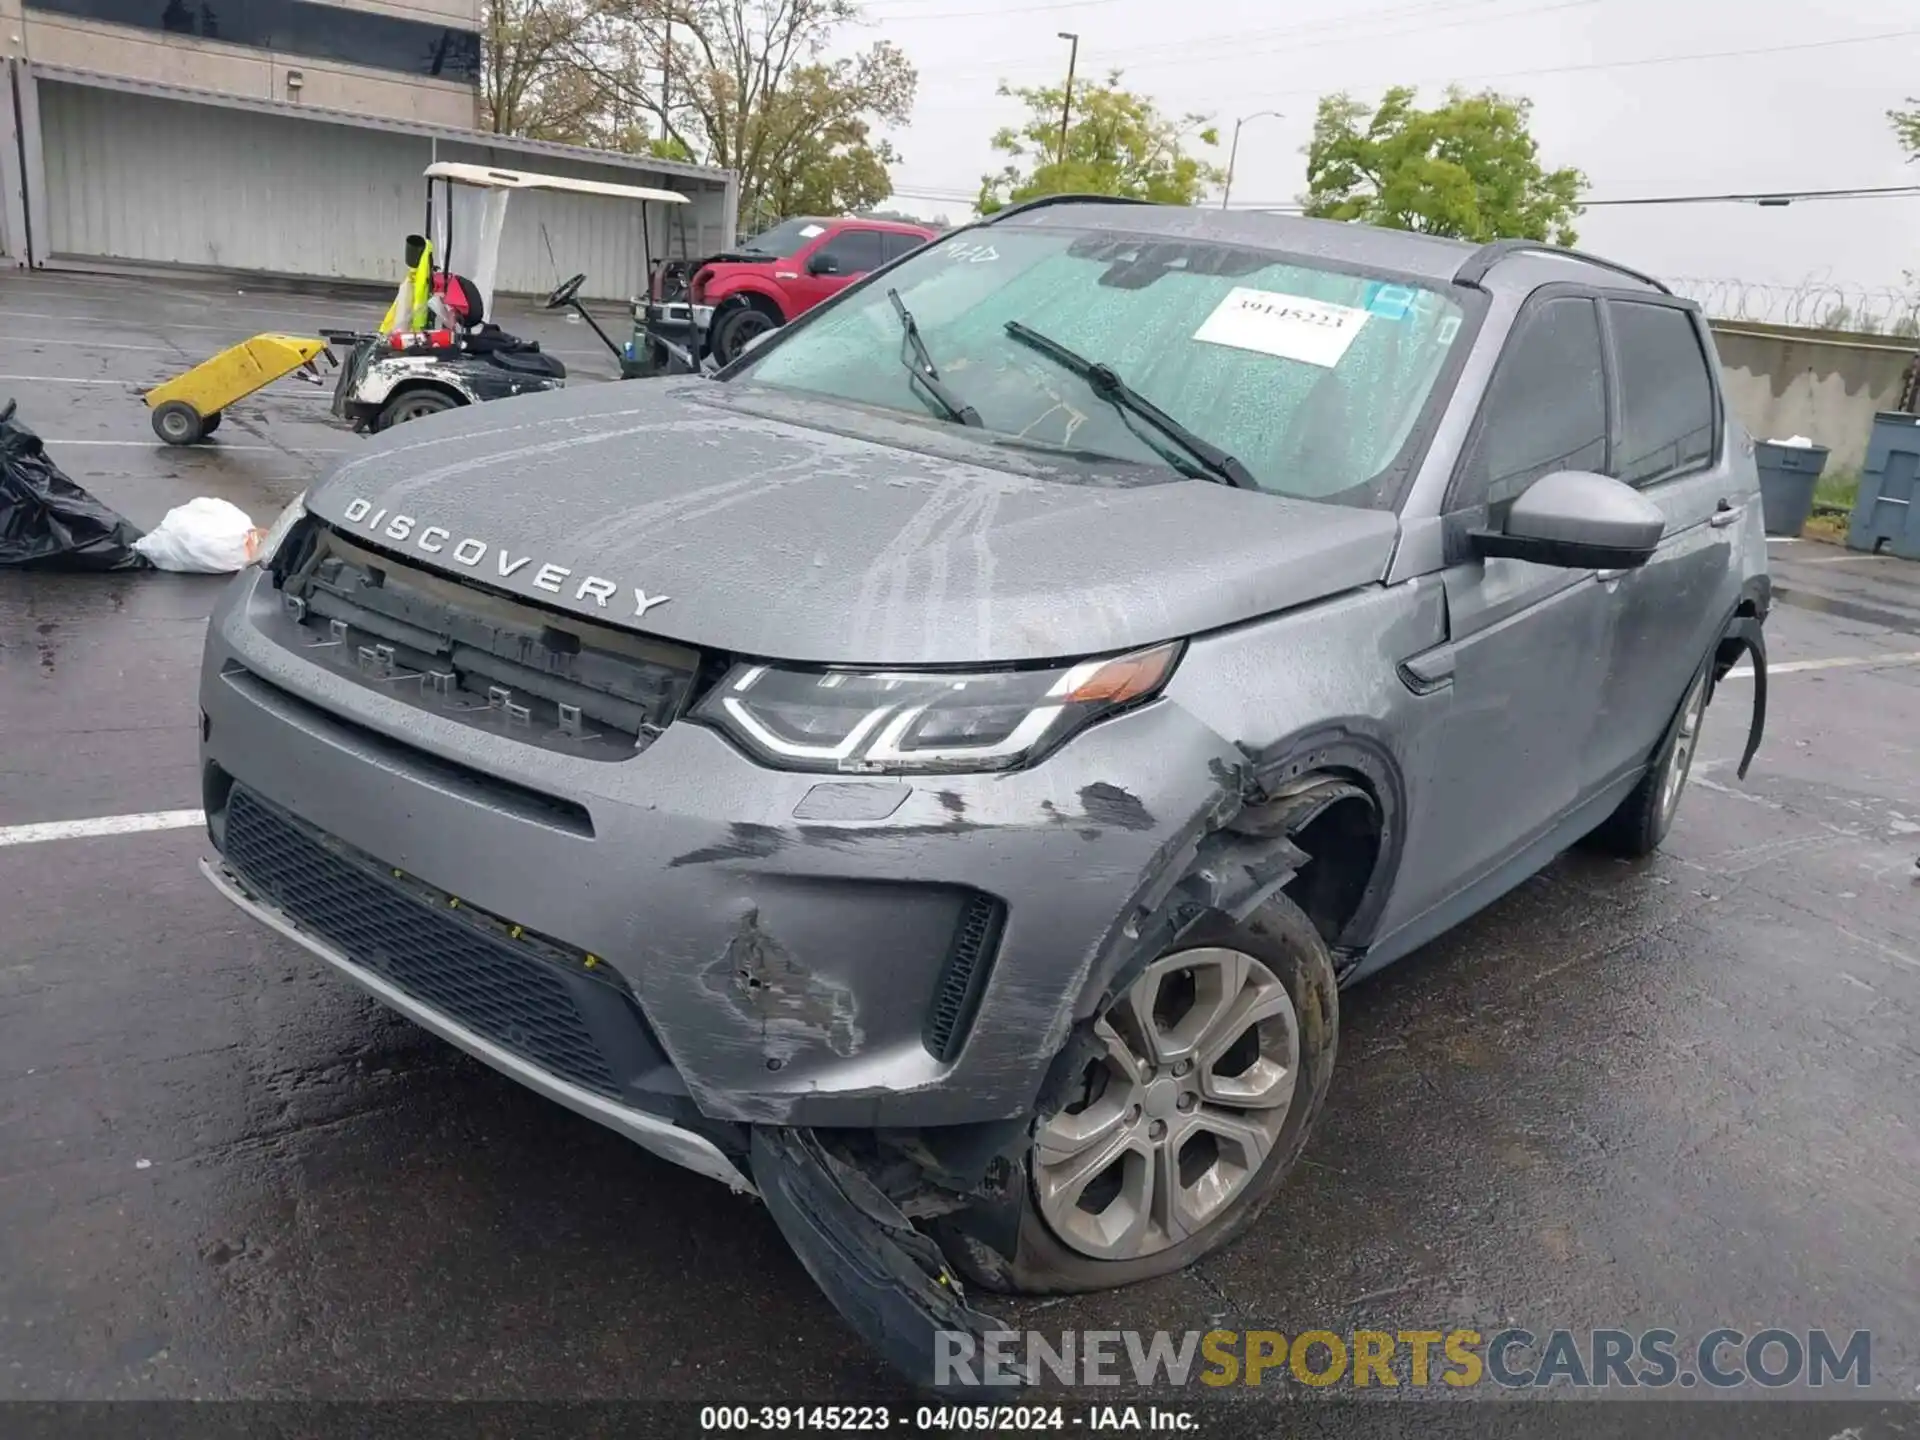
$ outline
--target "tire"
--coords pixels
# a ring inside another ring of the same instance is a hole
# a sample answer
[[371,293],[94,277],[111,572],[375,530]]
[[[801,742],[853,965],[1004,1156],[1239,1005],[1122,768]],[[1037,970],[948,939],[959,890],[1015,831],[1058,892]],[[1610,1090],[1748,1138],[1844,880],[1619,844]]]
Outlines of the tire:
[[195,444],[207,433],[206,423],[196,408],[184,401],[169,401],[155,408],[152,415],[152,427],[161,441],[171,446],[183,446]]
[[1638,859],[1655,853],[1669,833],[1688,779],[1706,706],[1709,684],[1708,665],[1704,663],[1694,676],[1663,737],[1648,770],[1611,815],[1586,837],[1586,845],[1621,858]]
[[380,412],[375,428],[376,432],[384,431],[398,424],[459,407],[460,402],[437,390],[415,389],[396,395],[387,402]]
[[[1028,1152],[1015,1168],[1016,1223],[971,1225],[963,1214],[940,1225],[945,1254],[977,1285],[1002,1293],[1041,1294],[1081,1293],[1125,1286],[1170,1274],[1231,1243],[1249,1228],[1292,1171],[1329,1091],[1337,1049],[1338,990],[1329,948],[1306,915],[1285,896],[1276,896],[1239,925],[1221,917],[1204,922],[1145,970],[1161,974],[1161,988],[1181,975],[1178,957],[1236,954],[1255,963],[1247,969],[1262,995],[1273,980],[1284,990],[1294,1023],[1292,1096],[1274,1126],[1264,1158],[1200,1225],[1178,1238],[1162,1230],[1150,1251],[1106,1257],[1089,1254],[1087,1245],[1047,1217],[1065,1211],[1060,1201],[1044,1199],[1053,1170],[1048,1159],[1048,1138],[1067,1113],[1040,1119]],[[1194,1128],[1168,1132],[1184,1164],[1196,1143],[1209,1144],[1206,1116],[1256,1116],[1269,1112],[1213,1106],[1198,1096],[1197,1118],[1183,1122]],[[1093,1026],[1095,1035],[1125,1031],[1138,981]],[[1230,1078],[1220,1074],[1227,1057],[1203,1066],[1213,1087],[1260,1075],[1250,1066]],[[1104,1095],[1080,1113],[1091,1116],[1109,1103]],[[1011,1236],[1011,1245],[985,1238],[995,1232]],[[1162,1068],[1154,1085],[1166,1084],[1173,1073]],[[1146,1110],[1158,1109],[1162,1095],[1150,1095]]]
[[202,427],[202,437],[210,436],[219,429],[223,418],[223,412],[217,411],[205,418]]
[[781,318],[756,305],[744,304],[727,313],[714,327],[711,349],[716,361],[723,366],[738,358],[748,341],[781,325]]

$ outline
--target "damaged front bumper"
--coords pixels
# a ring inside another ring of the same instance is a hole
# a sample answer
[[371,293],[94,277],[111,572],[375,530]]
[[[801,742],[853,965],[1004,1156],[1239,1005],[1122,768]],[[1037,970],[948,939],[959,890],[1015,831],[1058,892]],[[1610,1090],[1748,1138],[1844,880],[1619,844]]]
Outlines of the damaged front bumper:
[[970,1306],[959,1282],[939,1250],[864,1173],[834,1156],[813,1131],[759,1126],[752,1132],[751,1171],[771,1216],[808,1271],[843,1319],[905,1377],[927,1389],[939,1389],[942,1346],[963,1335],[973,1342],[964,1353],[976,1353],[988,1334],[1005,1327]]
[[[505,1048],[350,956],[255,889],[227,863],[203,859],[201,872],[225,898],[263,924],[307,949],[369,995],[482,1062],[539,1094],[621,1134],[663,1159],[763,1199],[777,1226],[840,1315],[906,1378],[933,1390],[941,1349],[959,1335],[978,1346],[998,1324],[973,1308],[940,1251],[865,1174],[835,1156],[812,1130],[756,1126],[743,1154],[733,1154],[674,1120],[594,1093]],[[737,1161],[750,1164],[750,1180]]]
[[739,1193],[754,1189],[738,1164],[713,1141],[667,1119],[593,1093],[528,1060],[428,1004],[347,955],[326,938],[305,927],[267,897],[256,893],[228,864],[204,859],[199,867],[211,884],[228,900],[260,922],[305,948],[374,998],[501,1073],[573,1111],[614,1130],[658,1156],[720,1182]]

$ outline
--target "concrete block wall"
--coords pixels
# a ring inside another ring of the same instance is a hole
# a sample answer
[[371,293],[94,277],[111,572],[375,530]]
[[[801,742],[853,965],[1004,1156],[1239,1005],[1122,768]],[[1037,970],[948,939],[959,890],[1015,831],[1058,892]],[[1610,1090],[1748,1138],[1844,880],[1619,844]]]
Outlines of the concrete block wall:
[[1734,322],[1715,322],[1712,327],[1721,362],[1730,407],[1756,439],[1784,439],[1801,434],[1831,449],[1828,472],[1857,471],[1864,462],[1876,412],[1898,410],[1910,399],[1920,341]]

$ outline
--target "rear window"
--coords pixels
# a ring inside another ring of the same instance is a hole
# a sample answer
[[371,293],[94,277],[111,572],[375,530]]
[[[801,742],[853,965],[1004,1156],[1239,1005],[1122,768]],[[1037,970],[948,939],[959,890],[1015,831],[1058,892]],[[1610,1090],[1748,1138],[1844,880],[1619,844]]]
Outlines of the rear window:
[[988,432],[1036,444],[1169,469],[1150,429],[1096,396],[1088,382],[1007,336],[1007,322],[1018,322],[1117,372],[1125,382],[1186,427],[1239,458],[1267,492],[1361,504],[1392,504],[1399,488],[1384,477],[1407,444],[1462,328],[1463,310],[1448,294],[1259,250],[1097,231],[1032,226],[958,232],[905,259],[884,278],[821,310],[748,365],[740,379],[938,419],[908,375],[901,324],[886,291],[894,288],[909,307],[946,386],[977,410]]

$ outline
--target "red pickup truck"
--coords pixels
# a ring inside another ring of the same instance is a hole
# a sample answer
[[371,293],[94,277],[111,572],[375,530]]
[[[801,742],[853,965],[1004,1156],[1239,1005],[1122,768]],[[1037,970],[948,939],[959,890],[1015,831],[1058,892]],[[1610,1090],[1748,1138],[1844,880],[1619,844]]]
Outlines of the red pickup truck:
[[937,229],[895,222],[852,218],[797,218],[783,222],[739,244],[735,250],[696,262],[688,296],[698,346],[722,365],[737,357],[750,340],[795,318],[866,273],[938,236]]

